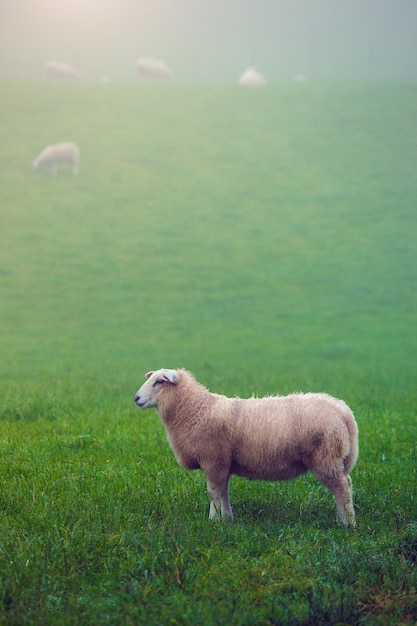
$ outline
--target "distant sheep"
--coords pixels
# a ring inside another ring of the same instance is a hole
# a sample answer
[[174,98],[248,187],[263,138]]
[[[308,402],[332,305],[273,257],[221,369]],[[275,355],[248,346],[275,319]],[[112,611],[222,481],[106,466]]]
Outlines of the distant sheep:
[[47,146],[35,159],[32,165],[33,169],[37,170],[43,168],[51,168],[52,174],[57,175],[57,163],[67,163],[72,164],[73,174],[77,176],[79,169],[80,151],[78,146],[75,143],[67,142]]
[[307,78],[305,75],[301,74],[297,74],[293,76],[292,81],[296,83],[302,83],[307,82]]
[[136,63],[136,67],[139,77],[143,79],[155,80],[164,81],[173,81],[173,75],[171,70],[163,61],[155,59],[149,58],[139,58]]
[[57,61],[50,61],[45,64],[45,73],[47,77],[51,79],[66,80],[73,80],[78,81],[80,78],[80,73],[75,68],[68,64]]
[[266,85],[266,80],[264,76],[257,71],[255,67],[251,66],[241,76],[239,79],[238,84],[242,86],[257,87]]
[[353,413],[343,401],[322,393],[312,393],[249,399],[231,398],[211,393],[194,378],[191,373],[183,369],[175,370],[162,369],[146,373],[147,380],[135,395],[135,403],[142,409],[154,407],[165,426],[169,442],[179,463],[187,469],[200,469],[205,473],[210,503],[209,518],[233,518],[228,492],[229,481],[232,474],[248,478],[276,481],[294,478],[309,471],[334,494],[338,517],[346,525],[355,526],[355,517],[352,499],[352,483],[349,474],[355,464],[358,454],[358,429]]

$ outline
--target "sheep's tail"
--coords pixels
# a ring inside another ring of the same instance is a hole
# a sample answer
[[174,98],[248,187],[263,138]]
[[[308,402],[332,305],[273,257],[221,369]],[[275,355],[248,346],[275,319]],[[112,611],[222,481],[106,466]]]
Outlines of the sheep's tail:
[[348,408],[346,404],[346,409],[343,413],[343,415],[349,436],[349,440],[350,444],[348,453],[344,459],[344,471],[345,475],[348,475],[355,465],[358,457],[359,452],[358,439],[358,427],[353,414],[349,407]]

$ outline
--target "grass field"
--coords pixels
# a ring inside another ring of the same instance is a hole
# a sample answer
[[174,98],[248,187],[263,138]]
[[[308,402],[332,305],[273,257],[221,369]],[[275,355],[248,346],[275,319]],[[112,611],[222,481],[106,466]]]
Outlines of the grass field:
[[[185,624],[248,626],[254,624],[414,624],[417,620],[417,332],[417,203],[416,84],[280,85],[250,92],[233,87],[81,86],[4,84],[0,86],[0,374],[0,624],[28,625]],[[358,527],[355,533],[338,526],[331,495],[311,477],[277,484],[232,479],[233,525],[209,522],[204,475],[179,468],[168,446],[163,428],[154,411],[138,412],[132,400],[148,369],[186,366],[212,391],[232,395],[324,391],[344,398],[354,410],[360,429],[360,458],[352,474]],[[82,152],[80,176],[31,171],[31,161],[46,144],[66,140],[78,141]]]

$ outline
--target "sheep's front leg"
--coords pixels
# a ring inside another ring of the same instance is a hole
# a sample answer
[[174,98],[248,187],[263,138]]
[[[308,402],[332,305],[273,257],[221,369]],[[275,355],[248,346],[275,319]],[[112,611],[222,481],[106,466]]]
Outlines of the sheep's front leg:
[[233,519],[233,513],[230,505],[228,489],[230,475],[226,474],[210,473],[206,472],[207,489],[210,501],[209,519],[215,519],[220,517],[223,519]]

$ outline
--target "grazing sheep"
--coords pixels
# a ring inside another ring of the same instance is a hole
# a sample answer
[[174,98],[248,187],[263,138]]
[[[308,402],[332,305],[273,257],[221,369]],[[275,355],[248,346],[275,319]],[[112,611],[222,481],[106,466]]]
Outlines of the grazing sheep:
[[73,174],[78,175],[80,152],[79,148],[75,143],[67,142],[47,146],[36,158],[33,162],[32,166],[34,170],[50,167],[53,175],[57,175],[57,164],[66,162],[73,165]]
[[173,80],[173,75],[171,70],[163,61],[155,59],[149,58],[139,58],[136,63],[136,67],[139,77],[145,79],[165,81],[169,81]]
[[296,83],[302,83],[307,82],[307,79],[305,75],[301,74],[298,74],[293,76],[292,81]]
[[45,73],[48,78],[53,79],[74,80],[78,81],[80,78],[80,73],[74,68],[71,65],[57,61],[50,61],[45,64]]
[[231,398],[211,393],[194,378],[191,373],[183,369],[175,370],[161,369],[146,374],[147,380],[135,395],[135,403],[142,409],[155,407],[166,428],[169,442],[179,463],[187,469],[200,469],[205,473],[210,503],[210,517],[233,518],[228,492],[229,478],[233,474],[253,479],[272,480],[292,479],[310,470],[335,496],[338,517],[346,525],[356,525],[352,497],[352,483],[349,474],[358,457],[358,429],[353,413],[343,401],[322,393],[312,393],[249,399]]
[[249,67],[242,75],[237,83],[242,86],[257,87],[266,85],[266,80],[264,76],[257,71],[255,67]]

